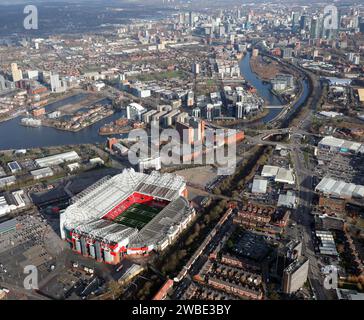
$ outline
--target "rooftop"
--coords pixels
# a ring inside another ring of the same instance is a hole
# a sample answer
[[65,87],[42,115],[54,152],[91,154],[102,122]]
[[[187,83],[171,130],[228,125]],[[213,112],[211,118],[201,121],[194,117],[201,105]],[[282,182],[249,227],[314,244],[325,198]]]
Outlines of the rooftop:
[[359,152],[359,150],[362,146],[362,144],[356,142],[340,139],[336,138],[332,136],[325,136],[319,143],[319,145],[322,145],[337,148],[346,149],[355,152]]
[[342,198],[353,198],[351,197],[360,198],[364,198],[364,186],[356,185],[352,183],[348,183],[328,177],[324,177],[316,187],[315,190],[331,196]]

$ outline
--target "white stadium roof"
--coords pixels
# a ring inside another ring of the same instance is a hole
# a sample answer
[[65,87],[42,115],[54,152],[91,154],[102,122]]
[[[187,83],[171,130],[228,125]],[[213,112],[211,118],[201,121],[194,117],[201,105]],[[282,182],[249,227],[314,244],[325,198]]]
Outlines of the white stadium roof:
[[[65,229],[73,230],[77,233],[85,233],[93,237],[101,238],[104,240],[117,243],[128,240],[127,242],[144,245],[148,242],[155,244],[163,238],[170,228],[173,228],[174,224],[185,219],[186,210],[190,208],[187,200],[179,195],[186,185],[183,178],[174,174],[165,173],[165,175],[155,171],[149,175],[142,173],[136,172],[132,169],[125,169],[122,173],[111,178],[107,177],[102,179],[73,198],[73,204],[66,209],[61,215],[61,219],[60,223],[61,227],[62,238],[65,237]],[[121,202],[134,193],[132,192],[138,192],[171,202],[165,208],[146,225],[140,230],[102,219],[102,217],[114,208]]]

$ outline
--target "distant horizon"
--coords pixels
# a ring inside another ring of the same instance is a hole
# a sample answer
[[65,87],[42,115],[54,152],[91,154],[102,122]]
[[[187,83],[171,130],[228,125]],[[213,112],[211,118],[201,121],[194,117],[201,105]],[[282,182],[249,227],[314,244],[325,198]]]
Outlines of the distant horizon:
[[[162,4],[164,0],[148,0],[147,2],[144,0],[31,0],[0,0],[0,5],[21,5],[43,3],[100,3],[105,2],[106,5],[108,3],[113,4],[121,3],[120,4],[140,3],[147,4]],[[286,2],[288,4],[296,3],[298,4],[302,3],[302,5],[313,3],[313,4],[324,3],[340,3],[341,1],[337,0],[333,1],[327,0],[323,0],[318,2],[314,0],[298,0],[294,1],[282,0],[273,0],[269,1],[263,0],[248,0],[244,1],[240,0],[175,0],[173,4],[179,4],[185,2],[186,4],[207,3],[213,1],[212,5],[213,4],[224,3],[231,3],[238,4],[242,5],[250,3],[273,3],[277,2],[282,3]],[[357,1],[352,1],[350,2],[357,3]]]

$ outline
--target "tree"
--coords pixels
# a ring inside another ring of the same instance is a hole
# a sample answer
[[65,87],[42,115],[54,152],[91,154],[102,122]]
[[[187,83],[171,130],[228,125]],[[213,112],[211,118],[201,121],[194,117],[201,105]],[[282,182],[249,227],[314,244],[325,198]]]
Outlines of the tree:
[[234,244],[232,240],[230,238],[227,242],[227,246],[229,249],[233,248]]
[[111,281],[109,284],[109,288],[111,295],[112,293],[113,300],[117,299],[122,293],[122,288],[120,284],[116,281]]
[[204,218],[204,223],[207,224],[209,224],[211,220],[209,215],[207,214],[205,214],[203,220]]
[[233,198],[239,198],[239,192],[235,190],[235,192],[234,190],[232,194]]

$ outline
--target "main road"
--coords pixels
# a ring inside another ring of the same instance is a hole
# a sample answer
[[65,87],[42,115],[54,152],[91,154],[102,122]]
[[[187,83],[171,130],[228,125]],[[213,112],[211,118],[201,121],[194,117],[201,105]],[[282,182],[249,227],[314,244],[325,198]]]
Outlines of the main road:
[[[324,279],[321,275],[319,262],[314,249],[314,235],[313,231],[314,219],[312,212],[313,184],[312,169],[310,165],[310,161],[306,162],[303,152],[300,146],[300,139],[297,135],[292,137],[290,144],[291,148],[291,158],[296,172],[298,191],[299,193],[298,208],[292,218],[297,221],[296,227],[302,236],[303,251],[303,255],[310,260],[310,265],[308,278],[315,298],[319,300],[326,300],[330,298],[332,293],[324,288],[323,283]],[[307,102],[308,109],[305,114],[296,126],[297,132],[307,132],[311,124],[311,119],[321,95],[321,91],[319,88],[319,82],[315,76],[311,76],[313,87],[312,93]]]
[[[298,204],[296,212],[292,215],[292,219],[296,221],[295,231],[293,229],[294,238],[299,238],[302,242],[303,246],[303,250],[302,254],[310,260],[310,265],[308,277],[315,299],[324,300],[329,299],[332,293],[326,290],[323,285],[323,280],[320,270],[319,262],[314,249],[314,236],[313,231],[314,219],[312,214],[313,186],[312,169],[309,162],[306,162],[301,146],[301,136],[309,134],[309,130],[313,113],[321,96],[320,84],[318,78],[312,74],[297,66],[292,65],[295,69],[299,69],[300,73],[305,75],[311,82],[311,92],[304,102],[305,106],[298,106],[298,108],[304,107],[303,112],[293,119],[298,122],[293,126],[287,125],[282,127],[260,132],[257,136],[251,137],[247,137],[247,141],[251,144],[272,145],[283,145],[290,150],[291,156],[297,179],[296,181],[298,190]],[[288,143],[275,142],[266,140],[270,135],[281,134],[289,133],[292,137]]]

